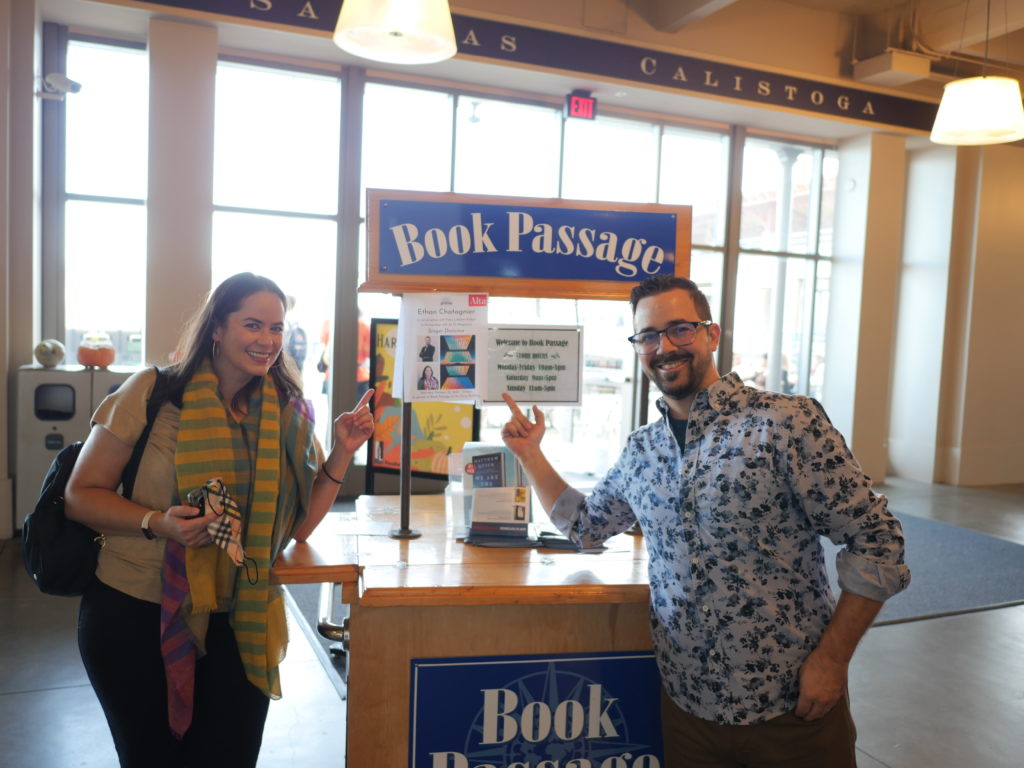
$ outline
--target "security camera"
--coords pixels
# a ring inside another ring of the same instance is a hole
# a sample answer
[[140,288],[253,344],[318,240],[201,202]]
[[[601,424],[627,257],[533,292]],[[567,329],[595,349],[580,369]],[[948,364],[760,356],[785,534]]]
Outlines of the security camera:
[[78,93],[81,89],[81,84],[69,78],[61,73],[53,72],[47,74],[44,79],[44,86],[46,90],[50,92],[63,94],[70,93]]

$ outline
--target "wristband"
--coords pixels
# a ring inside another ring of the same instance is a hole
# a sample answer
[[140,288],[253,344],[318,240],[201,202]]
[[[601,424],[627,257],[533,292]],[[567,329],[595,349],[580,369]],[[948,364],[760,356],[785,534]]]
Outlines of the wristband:
[[160,514],[159,510],[150,510],[143,516],[141,523],[141,530],[146,539],[150,540],[154,540],[156,537],[155,533],[149,528],[150,520],[154,514]]
[[343,484],[343,481],[337,479],[332,476],[328,471],[326,467],[326,462],[324,462],[321,467],[321,472],[332,482],[340,486]]

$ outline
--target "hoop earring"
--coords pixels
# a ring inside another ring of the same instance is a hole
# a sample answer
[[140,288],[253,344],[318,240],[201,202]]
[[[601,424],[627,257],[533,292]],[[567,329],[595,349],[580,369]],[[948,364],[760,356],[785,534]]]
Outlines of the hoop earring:
[[217,340],[212,341],[212,358],[217,358],[219,354],[219,344]]

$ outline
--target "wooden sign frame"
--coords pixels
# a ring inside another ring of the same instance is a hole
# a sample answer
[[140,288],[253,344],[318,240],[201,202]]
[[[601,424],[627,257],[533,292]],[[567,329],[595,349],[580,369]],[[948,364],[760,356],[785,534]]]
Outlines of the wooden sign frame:
[[380,208],[383,201],[394,200],[537,208],[670,214],[675,216],[675,257],[672,275],[687,277],[690,269],[692,210],[690,206],[570,200],[558,198],[535,198],[369,189],[367,195],[367,280],[358,289],[364,292],[400,293],[432,291],[463,292],[485,292],[492,296],[623,300],[628,299],[631,288],[647,275],[641,274],[630,280],[607,280],[519,278],[492,276],[438,275],[401,275],[382,272],[380,261]]

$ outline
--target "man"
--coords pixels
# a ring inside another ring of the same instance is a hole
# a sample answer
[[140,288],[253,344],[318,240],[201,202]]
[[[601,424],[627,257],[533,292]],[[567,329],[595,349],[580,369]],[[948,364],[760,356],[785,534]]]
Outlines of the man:
[[430,337],[426,336],[424,340],[424,344],[421,348],[418,354],[420,361],[425,362],[430,362],[434,360],[435,348],[431,341]]
[[[535,405],[532,423],[506,393],[512,416],[502,431],[503,440],[521,461],[543,505],[563,533],[584,547],[593,547],[639,520],[648,549],[653,641],[663,683],[662,712],[666,768],[856,768],[854,729],[846,697],[847,671],[854,649],[887,598],[907,587],[910,573],[903,563],[903,533],[817,402],[809,398],[764,392],[744,386],[735,372],[720,378],[713,359],[722,330],[712,321],[707,299],[689,279],[658,275],[637,285],[631,293],[635,334],[630,337],[645,373],[663,393],[658,405],[664,417],[633,432],[617,462],[588,497],[569,487],[540,452],[545,420]],[[846,545],[837,558],[842,595],[836,605],[829,588],[819,534]]]

